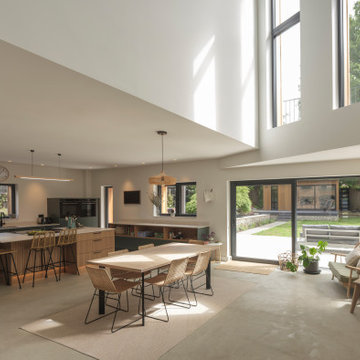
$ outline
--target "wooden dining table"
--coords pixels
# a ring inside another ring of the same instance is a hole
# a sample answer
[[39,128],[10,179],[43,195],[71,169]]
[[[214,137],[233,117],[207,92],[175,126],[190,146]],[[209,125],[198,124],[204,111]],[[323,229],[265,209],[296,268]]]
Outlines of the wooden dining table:
[[[145,310],[144,277],[146,272],[158,269],[167,266],[174,260],[195,257],[201,253],[207,251],[213,251],[217,250],[213,246],[207,245],[199,245],[184,243],[175,243],[166,244],[114,256],[105,257],[87,261],[87,263],[101,267],[117,269],[132,272],[138,272],[141,280],[142,323],[143,327],[145,324]],[[99,291],[99,314],[105,314],[105,291]],[[206,271],[206,288],[211,289],[211,267],[210,261]]]

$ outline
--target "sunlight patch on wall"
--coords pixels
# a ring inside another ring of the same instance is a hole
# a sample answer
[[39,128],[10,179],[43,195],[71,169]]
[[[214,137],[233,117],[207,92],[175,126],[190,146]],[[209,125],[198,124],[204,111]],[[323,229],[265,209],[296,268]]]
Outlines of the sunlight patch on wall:
[[216,102],[215,65],[214,48],[215,36],[213,36],[206,44],[195,59],[193,63],[193,72],[195,85],[195,89],[193,97],[194,105],[194,118],[195,122],[211,129],[216,130]]

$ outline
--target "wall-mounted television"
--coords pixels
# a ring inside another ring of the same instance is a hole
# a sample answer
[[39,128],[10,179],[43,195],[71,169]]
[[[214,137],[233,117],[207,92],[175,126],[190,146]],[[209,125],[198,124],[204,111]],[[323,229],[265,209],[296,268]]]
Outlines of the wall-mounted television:
[[124,191],[124,204],[140,204],[140,191]]

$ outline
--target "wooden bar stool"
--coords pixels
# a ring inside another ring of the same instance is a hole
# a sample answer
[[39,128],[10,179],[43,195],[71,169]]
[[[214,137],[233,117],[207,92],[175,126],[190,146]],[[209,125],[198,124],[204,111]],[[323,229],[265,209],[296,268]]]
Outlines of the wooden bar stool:
[[[23,277],[23,282],[24,284],[26,273],[27,271],[32,272],[33,276],[32,287],[34,287],[35,279],[35,272],[45,270],[45,278],[47,278],[47,273],[49,268],[53,269],[56,281],[58,281],[57,275],[55,269],[55,265],[52,258],[52,254],[54,249],[56,245],[55,232],[51,231],[47,231],[45,232],[38,232],[34,234],[32,241],[31,247],[29,250]],[[40,258],[41,264],[36,266],[36,261],[37,253],[40,253]],[[30,257],[33,252],[34,256],[33,266],[29,266]],[[48,259],[46,262],[46,251],[48,254]]]
[[[76,256],[74,250],[74,244],[76,244],[77,240],[77,230],[76,228],[73,228],[69,229],[63,229],[60,231],[57,246],[60,250],[60,259],[58,263],[59,265],[59,282],[61,278],[61,273],[62,263],[64,268],[64,273],[66,264],[75,264],[77,274],[80,275],[77,265],[77,261]],[[73,261],[68,260],[66,256],[66,248],[70,249],[73,259]]]
[[[21,289],[21,285],[13,254],[14,252],[15,254],[15,250],[0,250],[0,260],[1,264],[4,274],[7,285],[10,285],[10,276],[16,275],[17,277],[18,282],[19,286],[19,289]],[[12,260],[14,268],[14,271],[9,271],[7,256],[8,254]],[[5,264],[4,266],[3,257],[5,260]]]

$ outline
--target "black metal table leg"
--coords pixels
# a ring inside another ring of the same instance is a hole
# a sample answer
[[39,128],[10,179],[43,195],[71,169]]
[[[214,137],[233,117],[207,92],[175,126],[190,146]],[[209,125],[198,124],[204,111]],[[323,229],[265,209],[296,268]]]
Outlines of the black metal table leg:
[[105,314],[105,291],[101,290],[99,290],[99,314]]
[[206,271],[206,289],[211,289],[211,261],[209,261]]
[[144,273],[142,273],[142,285],[141,289],[142,305],[142,326],[146,325],[145,324],[145,305],[144,300],[145,302],[144,287]]

